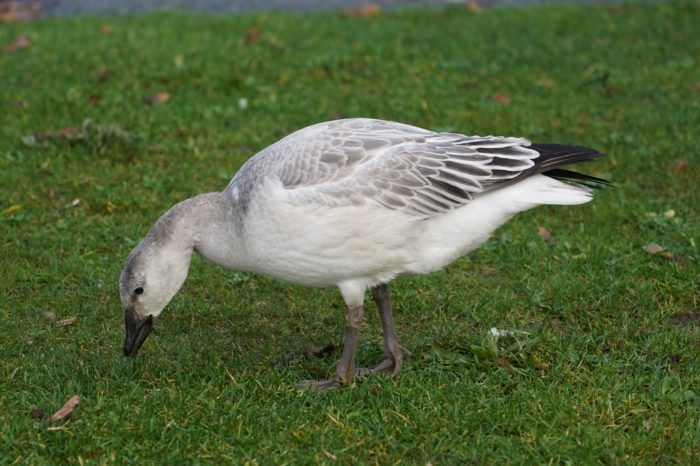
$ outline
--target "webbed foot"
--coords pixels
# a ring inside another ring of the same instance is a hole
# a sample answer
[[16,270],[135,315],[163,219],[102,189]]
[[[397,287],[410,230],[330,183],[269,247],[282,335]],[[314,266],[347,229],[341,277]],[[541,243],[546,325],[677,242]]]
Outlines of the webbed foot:
[[414,356],[410,351],[397,342],[391,344],[391,350],[385,353],[385,359],[376,365],[370,368],[361,368],[357,369],[357,377],[364,377],[370,375],[375,375],[385,373],[391,376],[395,376],[399,373],[403,363],[403,359],[404,355],[410,357]]

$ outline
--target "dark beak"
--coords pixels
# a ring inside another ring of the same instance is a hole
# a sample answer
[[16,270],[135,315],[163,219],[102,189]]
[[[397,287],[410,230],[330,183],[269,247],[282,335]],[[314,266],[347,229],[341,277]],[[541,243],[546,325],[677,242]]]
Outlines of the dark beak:
[[148,336],[153,327],[153,316],[142,317],[136,313],[131,303],[125,310],[125,337],[123,350],[126,357],[134,357]]

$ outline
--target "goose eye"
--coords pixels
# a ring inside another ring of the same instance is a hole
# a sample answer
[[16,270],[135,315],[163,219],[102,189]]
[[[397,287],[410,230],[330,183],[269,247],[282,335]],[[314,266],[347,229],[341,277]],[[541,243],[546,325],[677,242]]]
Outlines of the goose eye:
[[139,287],[134,290],[134,294],[139,295],[143,293],[144,291],[143,287]]

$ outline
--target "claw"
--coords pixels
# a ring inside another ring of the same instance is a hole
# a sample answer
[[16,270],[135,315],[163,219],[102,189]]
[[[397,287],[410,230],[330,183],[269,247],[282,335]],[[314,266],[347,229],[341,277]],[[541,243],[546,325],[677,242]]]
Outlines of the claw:
[[356,373],[358,378],[365,377],[371,375],[375,375],[383,373],[387,373],[391,376],[395,376],[399,373],[403,363],[403,356],[413,357],[412,353],[400,344],[399,344],[394,347],[390,353],[386,355],[385,359],[376,365],[370,368],[359,368]]

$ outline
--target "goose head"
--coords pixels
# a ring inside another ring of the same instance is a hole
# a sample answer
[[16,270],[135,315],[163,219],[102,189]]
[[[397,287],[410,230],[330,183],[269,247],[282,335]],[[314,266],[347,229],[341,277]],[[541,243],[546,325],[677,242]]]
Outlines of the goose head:
[[153,328],[154,321],[176,294],[187,277],[193,247],[174,238],[158,238],[157,225],[129,255],[126,260],[120,276],[120,298],[124,307],[125,337],[123,348],[124,355],[128,357],[135,356]]

